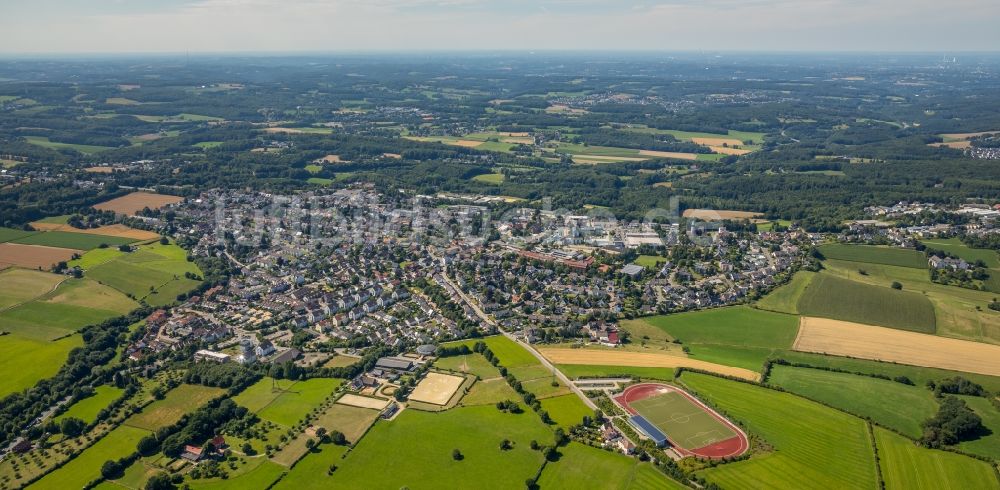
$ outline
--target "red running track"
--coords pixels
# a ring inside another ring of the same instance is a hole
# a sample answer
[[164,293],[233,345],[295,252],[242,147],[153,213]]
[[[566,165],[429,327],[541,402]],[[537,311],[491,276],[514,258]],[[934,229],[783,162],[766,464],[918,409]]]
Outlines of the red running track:
[[612,398],[625,410],[632,415],[638,415],[637,411],[629,403],[667,392],[674,392],[678,393],[731,429],[737,436],[699,448],[684,448],[675,444],[671,441],[672,446],[683,456],[696,456],[706,458],[719,459],[738,456],[749,450],[749,441],[744,432],[737,426],[685,391],[670,385],[651,383],[641,383],[627,387],[621,394]]

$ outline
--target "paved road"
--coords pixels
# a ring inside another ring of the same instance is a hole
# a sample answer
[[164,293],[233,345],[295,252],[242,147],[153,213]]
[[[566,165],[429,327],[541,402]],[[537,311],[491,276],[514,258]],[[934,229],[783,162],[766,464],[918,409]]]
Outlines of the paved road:
[[522,341],[513,334],[502,329],[488,316],[482,311],[477,303],[470,298],[458,287],[452,281],[446,274],[442,273],[441,277],[450,284],[459,295],[475,312],[484,322],[494,327],[504,335],[530,352],[565,385],[583,401],[590,409],[595,410],[598,408],[573,382],[539,353],[529,344]]

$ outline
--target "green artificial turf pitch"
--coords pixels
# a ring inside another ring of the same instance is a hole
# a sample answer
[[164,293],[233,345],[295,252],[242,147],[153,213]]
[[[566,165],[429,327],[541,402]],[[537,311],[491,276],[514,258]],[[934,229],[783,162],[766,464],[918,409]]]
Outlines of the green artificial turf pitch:
[[674,391],[628,402],[630,406],[660,430],[675,444],[690,450],[701,448],[737,436],[730,428],[680,393]]

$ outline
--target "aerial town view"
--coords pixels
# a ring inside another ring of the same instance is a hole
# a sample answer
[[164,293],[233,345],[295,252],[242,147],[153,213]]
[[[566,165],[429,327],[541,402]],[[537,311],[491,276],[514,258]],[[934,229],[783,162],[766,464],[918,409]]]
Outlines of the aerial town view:
[[538,2],[298,0],[46,1],[8,0],[0,8],[5,27],[0,44],[0,489],[168,490],[173,489],[727,489],[1000,489],[1000,50],[1000,3],[968,0],[951,7],[922,2],[645,1],[543,0]]

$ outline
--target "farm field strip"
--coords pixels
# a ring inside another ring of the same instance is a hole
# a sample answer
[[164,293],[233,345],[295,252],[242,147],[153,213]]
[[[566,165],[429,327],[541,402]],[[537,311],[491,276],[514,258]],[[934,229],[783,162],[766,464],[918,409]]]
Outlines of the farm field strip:
[[942,337],[894,329],[821,318],[803,317],[798,335],[793,348],[799,351],[876,360],[976,373],[1000,377],[1000,346],[970,341]]
[[748,369],[726,366],[709,362],[678,356],[654,353],[619,351],[615,350],[580,349],[542,347],[537,350],[551,362],[558,365],[565,364],[600,366],[608,366],[666,368],[687,367],[745,379],[755,381],[760,380],[760,374]]
[[9,242],[27,245],[35,245],[80,250],[88,250],[96,248],[102,245],[115,246],[133,243],[136,239],[79,232],[53,231],[45,231]]

